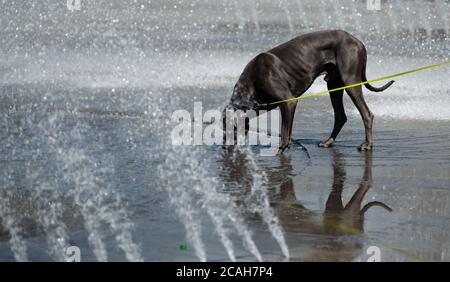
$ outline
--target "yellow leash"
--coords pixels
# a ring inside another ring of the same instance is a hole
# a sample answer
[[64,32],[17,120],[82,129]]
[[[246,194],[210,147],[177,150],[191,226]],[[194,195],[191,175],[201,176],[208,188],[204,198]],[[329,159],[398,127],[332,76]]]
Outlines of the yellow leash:
[[295,97],[288,99],[269,103],[269,105],[273,105],[300,99],[304,99],[309,98],[320,95],[333,92],[358,86],[370,83],[384,80],[404,75],[436,67],[448,64],[450,63],[450,61],[446,61],[438,63],[406,71],[390,75],[377,78],[363,82],[358,83],[329,90],[322,91],[310,94],[311,95]]

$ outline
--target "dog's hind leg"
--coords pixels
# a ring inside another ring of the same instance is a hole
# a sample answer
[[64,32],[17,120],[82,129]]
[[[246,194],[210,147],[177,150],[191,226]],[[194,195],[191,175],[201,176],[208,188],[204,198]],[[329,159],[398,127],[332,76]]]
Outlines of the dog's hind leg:
[[[343,104],[343,90],[340,90],[329,93],[333,108],[334,112],[334,126],[330,137],[326,140],[321,141],[318,146],[327,148],[331,146],[347,120]],[[327,82],[327,85],[329,90],[345,86],[340,78],[335,78]]]
[[[369,109],[364,99],[361,85],[355,87],[346,89],[346,91],[359,111],[364,123],[365,131],[365,141],[357,148],[361,151],[368,151],[372,149],[373,143],[373,138],[372,131],[373,121],[374,115]],[[350,85],[351,84],[361,82],[356,80],[348,80],[350,81],[345,81],[346,85]]]
[[[362,80],[361,74],[365,68],[364,65],[367,60],[367,55],[363,44],[358,41],[351,44],[346,48],[339,51],[336,56],[337,64],[343,83],[348,86],[349,85],[360,83]],[[369,109],[364,99],[361,85],[350,88],[347,88],[346,91],[359,111],[364,123],[365,131],[365,141],[357,148],[362,151],[367,151],[371,150],[373,145],[372,128],[374,115]]]

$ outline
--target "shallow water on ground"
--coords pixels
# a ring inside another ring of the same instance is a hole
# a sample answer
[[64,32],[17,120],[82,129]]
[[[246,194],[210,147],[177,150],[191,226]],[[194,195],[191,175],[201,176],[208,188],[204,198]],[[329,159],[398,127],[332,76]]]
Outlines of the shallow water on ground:
[[[356,148],[363,140],[364,131],[360,116],[346,95],[344,99],[348,120],[333,148],[317,148],[318,142],[329,135],[333,121],[332,107],[327,95],[301,100],[297,108],[293,132],[296,143],[281,156],[260,156],[261,145],[228,150],[215,146],[173,146],[169,135],[175,124],[169,120],[174,110],[185,109],[192,113],[194,102],[202,102],[203,110],[222,109],[228,102],[235,82],[247,62],[257,54],[294,36],[283,23],[262,21],[258,33],[225,24],[209,26],[210,17],[200,26],[182,26],[181,22],[168,23],[165,29],[156,28],[157,17],[148,17],[136,27],[132,22],[139,14],[127,14],[124,25],[109,24],[116,16],[109,14],[96,18],[101,10],[86,10],[82,21],[73,14],[61,25],[27,37],[37,27],[27,25],[15,35],[14,13],[8,14],[11,23],[3,30],[0,65],[0,261],[28,260],[37,261],[67,259],[66,249],[70,246],[80,247],[82,261],[149,261],[308,260],[367,261],[372,255],[373,246],[379,248],[382,261],[450,261],[450,153],[450,68],[444,67],[397,78],[393,86],[381,94],[364,91],[368,105],[375,115],[373,152],[358,152]],[[426,65],[447,59],[448,41],[423,42],[363,32],[355,28],[355,35],[363,39],[369,52],[368,77],[373,78]],[[325,85],[320,76],[308,92],[323,90]],[[299,34],[312,30],[298,27]],[[57,23],[62,23],[61,17],[51,18]],[[186,21],[192,23],[195,12]],[[178,17],[175,7],[171,17]],[[335,26],[329,22],[322,28]]]
[[[143,260],[198,260],[190,243],[187,251],[178,247],[185,243],[185,227],[175,211],[177,204],[171,203],[166,190],[167,185],[182,187],[189,192],[192,187],[183,185],[199,182],[203,185],[214,185],[221,193],[232,196],[239,211],[246,211],[245,200],[252,188],[254,169],[249,163],[248,151],[231,152],[212,146],[159,146],[160,142],[167,142],[167,136],[160,136],[161,124],[165,124],[164,118],[141,112],[135,114],[124,110],[123,114],[101,109],[77,112],[37,110],[30,111],[8,111],[2,115],[2,138],[8,146],[2,146],[2,197],[15,225],[20,227],[21,240],[27,244],[27,260],[48,260],[49,234],[65,225],[69,245],[80,246],[83,260],[98,260],[87,237],[95,229],[111,261],[127,259],[117,245],[117,235],[123,230],[112,230],[112,219],[134,225],[130,230],[132,236],[128,243],[137,244]],[[366,251],[369,246],[379,246],[383,260],[448,260],[449,226],[449,147],[447,143],[450,124],[446,121],[395,120],[381,117],[375,119],[375,146],[372,153],[360,153],[355,148],[363,139],[362,123],[357,115],[351,117],[333,148],[321,149],[316,144],[329,133],[332,123],[328,97],[303,102],[297,111],[293,137],[307,148],[310,157],[296,144],[282,156],[264,157],[258,155],[259,146],[250,147],[258,170],[266,175],[264,183],[270,197],[270,204],[278,218],[289,250],[291,260],[364,260],[368,258]],[[243,213],[244,219],[264,260],[284,260],[282,252],[258,214]],[[208,215],[197,205],[196,211],[200,220],[202,239],[208,260],[229,260]],[[14,260],[9,233],[3,230],[0,244],[2,260]],[[231,233],[230,240],[234,243],[236,259],[250,260],[256,259],[241,246],[241,237]],[[209,91],[226,95],[226,89],[217,88],[184,90],[185,98]],[[53,223],[42,223],[43,215],[56,203],[55,211],[61,213]],[[392,212],[377,204],[360,215],[364,206],[374,201],[390,206]],[[180,169],[192,162],[195,157],[199,163],[185,171],[164,172],[165,169]],[[104,223],[91,231],[85,222],[89,221]],[[109,93],[95,92],[97,98],[106,100]],[[174,165],[157,169],[168,158]],[[82,187],[78,195],[72,191],[77,185]],[[93,197],[94,205],[83,205]],[[349,204],[351,198],[359,195],[359,199]],[[43,186],[45,195],[36,195]],[[87,197],[78,203],[75,197]],[[314,110],[312,119],[305,115]],[[120,201],[116,203],[115,194],[120,195]],[[185,180],[190,175],[199,178]],[[102,215],[101,209],[109,210]]]

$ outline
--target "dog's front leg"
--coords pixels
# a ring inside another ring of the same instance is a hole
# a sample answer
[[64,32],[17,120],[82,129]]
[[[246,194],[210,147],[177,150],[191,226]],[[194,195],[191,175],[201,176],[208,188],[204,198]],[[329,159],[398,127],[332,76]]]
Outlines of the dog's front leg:
[[287,102],[280,105],[280,107],[281,115],[282,119],[281,140],[278,152],[278,154],[284,153],[282,152],[291,145],[291,137],[293,122],[297,101],[293,101],[291,102]]

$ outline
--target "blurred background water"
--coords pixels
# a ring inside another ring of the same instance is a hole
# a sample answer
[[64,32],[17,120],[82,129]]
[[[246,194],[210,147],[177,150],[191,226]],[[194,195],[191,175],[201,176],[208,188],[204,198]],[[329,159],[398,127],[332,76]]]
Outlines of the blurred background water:
[[[355,148],[363,139],[362,121],[349,99],[344,98],[349,119],[334,148],[324,150],[315,147],[332,129],[333,115],[329,98],[323,96],[303,101],[297,109],[293,135],[308,148],[311,159],[296,145],[280,157],[259,157],[257,146],[230,152],[211,146],[172,146],[169,136],[174,125],[169,120],[174,110],[183,109],[192,112],[194,101],[202,101],[204,109],[222,109],[229,100],[234,84],[247,62],[256,55],[298,35],[323,29],[344,29],[362,40],[368,49],[368,79],[447,60],[450,49],[450,3],[446,0],[424,1],[380,1],[380,10],[369,10],[366,1],[268,1],[205,1],[95,1],[81,0],[79,9],[69,9],[66,0],[20,1],[0,1],[0,260],[65,260],[67,246],[79,246],[82,260],[216,260],[366,260],[368,246],[379,246],[383,260],[401,261],[418,260],[449,260],[449,224],[450,118],[449,67],[444,67],[398,78],[393,87],[382,93],[366,93],[366,99],[375,116],[375,145],[373,153],[358,153]],[[309,91],[324,90],[326,85],[319,78]],[[187,242],[187,250],[179,247]]]

